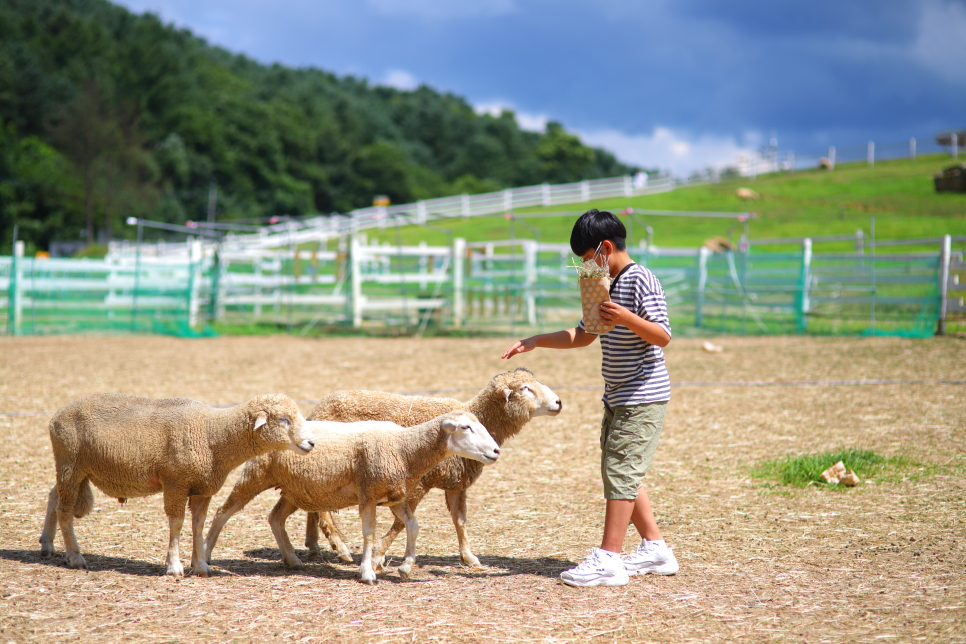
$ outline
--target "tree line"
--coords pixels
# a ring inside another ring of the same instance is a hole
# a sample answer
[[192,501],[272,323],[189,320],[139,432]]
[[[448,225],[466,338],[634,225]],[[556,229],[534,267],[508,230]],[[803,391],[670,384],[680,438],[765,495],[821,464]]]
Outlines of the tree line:
[[377,194],[399,203],[455,194],[487,192],[515,186],[576,181],[634,172],[607,151],[586,145],[554,121],[542,132],[521,130],[512,111],[478,115],[463,97],[422,86],[409,92],[318,69],[267,65],[211,45],[188,30],[165,24],[153,13],[137,14],[104,0],[3,0],[0,11],[0,249],[9,249],[14,225],[31,250],[47,248],[52,240],[84,240],[89,244],[132,234],[121,223],[131,215],[173,223],[204,219],[210,213],[220,221],[341,212],[369,205]]

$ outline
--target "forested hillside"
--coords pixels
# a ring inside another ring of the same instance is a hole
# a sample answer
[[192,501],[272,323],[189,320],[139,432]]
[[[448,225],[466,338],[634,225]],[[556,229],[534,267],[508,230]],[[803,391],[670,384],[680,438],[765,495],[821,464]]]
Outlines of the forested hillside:
[[214,203],[218,220],[340,212],[371,204],[375,194],[387,195],[395,203],[451,194],[482,192],[513,186],[611,176],[633,171],[604,150],[589,148],[554,122],[542,134],[519,129],[513,114],[477,115],[465,99],[427,87],[403,91],[317,70],[265,65],[214,46],[189,32],[165,25],[153,14],[138,15],[104,0],[1,0],[0,15],[0,253],[9,248],[14,223],[31,248],[45,248],[51,240],[97,239],[130,235],[121,222],[132,214],[176,223],[203,218]]

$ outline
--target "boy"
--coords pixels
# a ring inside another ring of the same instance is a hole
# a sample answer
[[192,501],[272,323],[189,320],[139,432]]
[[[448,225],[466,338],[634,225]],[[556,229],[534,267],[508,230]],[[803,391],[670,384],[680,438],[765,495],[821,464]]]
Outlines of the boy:
[[[572,251],[585,260],[596,259],[599,265],[608,267],[612,280],[610,301],[600,305],[600,316],[605,323],[617,325],[613,330],[601,336],[605,407],[601,430],[601,467],[606,503],[603,540],[579,566],[561,573],[561,581],[572,586],[620,586],[628,583],[629,575],[653,573],[671,575],[679,570],[673,551],[664,542],[642,481],[658,443],[670,394],[670,385],[662,348],[670,342],[671,334],[663,289],[655,276],[648,270],[633,262],[626,249],[626,228],[615,215],[593,209],[583,214],[574,225],[571,237]],[[504,360],[539,347],[564,349],[589,346],[597,336],[585,331],[582,319],[577,327],[557,332],[537,335],[514,343],[503,355]],[[620,555],[628,525],[633,522],[642,539],[635,552],[622,559]]]

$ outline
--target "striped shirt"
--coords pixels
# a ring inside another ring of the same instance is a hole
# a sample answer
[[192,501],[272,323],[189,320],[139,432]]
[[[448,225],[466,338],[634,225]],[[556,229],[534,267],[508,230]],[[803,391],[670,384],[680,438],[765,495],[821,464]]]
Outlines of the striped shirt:
[[[670,400],[670,382],[662,348],[645,341],[625,326],[618,325],[612,331],[600,335],[603,356],[602,363],[602,375],[605,383],[604,402],[611,408]],[[610,297],[613,301],[646,320],[657,324],[672,336],[663,288],[652,272],[634,262],[625,268],[612,285]],[[583,330],[584,324],[582,319],[579,326]]]

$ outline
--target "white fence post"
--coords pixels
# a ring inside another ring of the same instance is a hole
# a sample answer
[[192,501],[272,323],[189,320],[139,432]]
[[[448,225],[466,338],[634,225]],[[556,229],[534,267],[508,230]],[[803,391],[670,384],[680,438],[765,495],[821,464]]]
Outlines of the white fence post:
[[834,170],[836,163],[836,148],[830,145],[828,154],[829,166],[829,170]]
[[512,191],[511,189],[505,189],[503,192],[503,204],[504,210],[508,212],[512,211],[513,204]]
[[545,183],[541,185],[541,189],[542,205],[546,207],[551,205],[551,199],[550,188],[549,184]]
[[11,259],[11,268],[8,295],[8,333],[16,336],[21,334],[22,314],[22,294],[23,270],[22,266],[25,247],[25,241],[17,240],[14,244],[13,253]]
[[707,261],[712,252],[707,247],[703,246],[699,248],[698,269],[698,281],[696,298],[695,319],[695,326],[700,328],[703,324],[703,306],[705,298],[705,291],[707,279]]
[[416,203],[417,209],[417,223],[425,223],[427,218],[427,209],[425,200],[421,200]]
[[623,196],[628,197],[633,196],[633,192],[634,188],[633,183],[633,179],[629,176],[623,176]]
[[200,273],[202,262],[202,241],[194,238],[189,245],[189,296],[188,301],[189,327],[194,328],[197,324],[198,320],[200,280],[198,278]]
[[582,202],[588,202],[590,199],[590,186],[589,181],[585,180],[580,182],[581,198]]
[[360,257],[360,245],[357,233],[350,234],[350,247],[349,254],[350,268],[351,290],[352,325],[357,328],[362,326],[362,310],[363,306],[361,289],[362,277],[360,273],[361,266]]
[[870,167],[874,167],[875,150],[875,146],[874,141],[870,140],[867,145],[867,165]]
[[802,242],[801,293],[799,302],[800,308],[799,312],[800,316],[798,327],[799,332],[804,333],[807,329],[807,314],[810,309],[810,302],[809,291],[811,271],[812,253],[812,240],[806,237]]
[[941,248],[939,275],[940,287],[940,307],[937,331],[937,335],[945,335],[946,329],[946,317],[948,306],[949,275],[950,271],[951,249],[951,235],[944,235]]
[[537,283],[537,241],[529,240],[522,241],[524,253],[524,265],[527,320],[529,325],[535,326],[537,322],[536,317],[536,302],[535,291]]
[[958,159],[958,147],[959,149],[958,133],[954,132],[951,135],[951,151],[953,159]]
[[915,137],[910,137],[909,142],[909,154],[911,162],[916,160],[916,141]]
[[452,253],[453,287],[453,319],[454,327],[460,328],[465,317],[464,304],[464,261],[466,254],[466,239],[457,237],[453,241]]
[[470,215],[470,199],[469,195],[465,193],[461,195],[461,210],[462,216],[467,217]]

